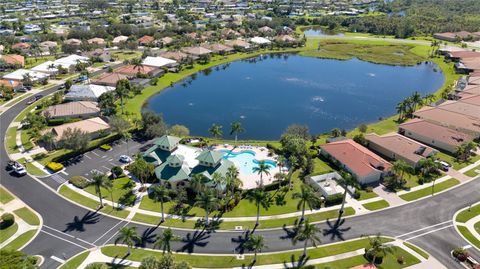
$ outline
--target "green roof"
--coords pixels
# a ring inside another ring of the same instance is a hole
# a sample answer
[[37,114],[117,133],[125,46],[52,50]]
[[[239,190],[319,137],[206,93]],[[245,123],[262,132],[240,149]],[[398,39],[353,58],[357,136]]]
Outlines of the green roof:
[[220,161],[223,157],[224,155],[222,152],[209,150],[204,150],[206,151],[201,152],[197,158],[195,159],[208,163],[216,163]]
[[188,179],[191,171],[190,170],[186,165],[183,165],[179,167],[172,167],[167,164],[169,163],[163,163],[155,169],[155,173],[156,177],[160,180],[165,180],[173,182],[181,181],[186,180]]
[[225,176],[230,166],[234,166],[234,163],[228,160],[223,160],[220,164],[214,167],[207,167],[200,165],[198,165],[192,169],[192,174],[203,174],[207,177],[211,179],[214,173],[218,173],[222,175],[223,176]]
[[181,140],[182,139],[177,137],[165,135],[155,140],[154,144],[160,146],[171,148],[177,145]]
[[182,155],[178,155],[174,154],[176,155],[171,155],[167,158],[166,162],[170,164],[174,164],[178,163],[182,164],[184,160],[184,157]]

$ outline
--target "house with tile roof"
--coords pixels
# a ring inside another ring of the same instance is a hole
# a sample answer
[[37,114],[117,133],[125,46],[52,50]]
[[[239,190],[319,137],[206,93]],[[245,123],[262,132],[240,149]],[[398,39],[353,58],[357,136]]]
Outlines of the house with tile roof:
[[0,55],[0,69],[13,68],[19,68],[24,67],[25,63],[25,57],[21,55],[11,54],[9,55]]
[[45,117],[49,119],[68,118],[88,118],[92,117],[99,116],[100,110],[98,107],[98,103],[89,101],[79,101],[75,102],[69,102],[61,104],[50,106],[45,109],[42,113]]
[[92,84],[94,84],[106,86],[115,87],[118,81],[120,80],[124,80],[124,79],[128,80],[128,76],[127,75],[115,72],[110,73],[106,72],[108,73],[104,73],[94,79],[92,79]]
[[425,107],[421,109],[414,112],[414,116],[421,119],[431,122],[435,124],[440,125],[467,133],[475,137],[480,137],[480,116],[472,116],[457,112],[442,109],[438,107]]
[[363,185],[376,184],[390,171],[392,165],[390,163],[368,149],[350,139],[345,139],[347,140],[338,141],[325,144],[320,146],[320,154],[331,160],[339,166],[349,172],[355,177],[359,184]]
[[102,132],[105,132],[110,129],[109,124],[99,117],[94,117],[96,118],[92,118],[70,123],[63,124],[44,131],[43,133],[50,132],[54,135],[56,141],[59,141],[63,136],[65,132],[69,129],[71,130],[78,129],[82,132],[86,133],[90,135],[91,139],[97,138],[101,136]]

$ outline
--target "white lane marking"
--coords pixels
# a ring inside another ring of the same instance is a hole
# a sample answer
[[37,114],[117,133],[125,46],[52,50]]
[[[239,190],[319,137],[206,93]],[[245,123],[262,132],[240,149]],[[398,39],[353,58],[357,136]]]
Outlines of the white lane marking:
[[55,256],[51,256],[50,258],[62,264],[64,264],[66,261],[62,259]]
[[102,158],[107,158],[107,156],[105,155],[100,158],[104,159]]
[[429,231],[428,231],[424,233],[417,235],[414,236],[406,239],[404,239],[404,241],[408,241],[416,238],[421,237],[425,235],[429,235],[428,234],[436,232],[444,229],[449,228],[454,226],[455,225],[451,224],[450,225],[433,230]]
[[79,247],[86,250],[87,248],[81,245],[71,241],[63,238],[59,236],[52,234],[43,230],[40,231],[51,236],[57,238],[61,240],[69,243]]
[[108,170],[110,170],[110,168],[105,166],[100,166]]
[[421,231],[435,227],[441,225],[451,222],[452,222],[452,220],[448,220],[450,221],[447,221],[433,225],[422,228],[414,231],[410,232],[400,235],[396,236],[395,238],[403,237],[404,236],[415,233]]
[[92,246],[96,246],[95,245],[89,242],[79,238],[73,236],[69,234],[63,232],[54,228],[50,227],[46,225],[43,225],[43,227],[45,227],[49,229],[62,234],[68,236],[77,240],[84,243],[88,244]]
[[[105,241],[103,245],[104,245],[117,235],[119,231],[116,232],[109,238]],[[124,227],[130,223],[130,221],[129,221],[125,223],[126,224],[122,226],[119,230]]]
[[90,152],[98,157],[100,157],[100,155],[93,151]]
[[110,162],[108,163],[113,166],[118,166],[114,163]]
[[108,160],[109,162],[113,161],[113,158],[112,158]]
[[93,243],[95,244],[95,243],[106,235],[116,227],[120,224],[124,222],[122,221],[124,220],[120,221],[116,224],[113,226],[101,236],[94,241]]

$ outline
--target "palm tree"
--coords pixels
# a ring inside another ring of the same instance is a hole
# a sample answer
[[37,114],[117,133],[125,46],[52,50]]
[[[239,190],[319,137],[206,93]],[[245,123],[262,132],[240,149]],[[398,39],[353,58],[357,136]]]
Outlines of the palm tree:
[[152,195],[154,199],[156,202],[160,202],[161,210],[161,222],[163,222],[165,221],[164,212],[164,203],[170,201],[171,199],[170,195],[170,191],[162,184],[158,185],[157,185],[151,188]]
[[189,184],[191,189],[195,192],[198,193],[202,192],[205,188],[205,185],[208,180],[203,174],[197,173],[198,174],[194,174],[191,176]]
[[115,244],[119,243],[117,242],[121,242],[126,245],[127,245],[128,249],[128,255],[130,255],[132,246],[139,242],[141,240],[137,233],[135,225],[131,227],[124,227],[119,230],[119,234],[115,241]]
[[[52,63],[48,65],[48,69],[53,71],[54,70],[56,69],[56,65],[52,62]],[[55,74],[56,76],[56,71]]]
[[201,192],[196,198],[195,206],[196,206],[200,207],[204,209],[206,214],[206,221],[205,223],[207,227],[209,224],[209,215],[211,210],[215,210],[218,206],[218,199],[208,190]]
[[282,155],[279,155],[277,159],[278,166],[280,174],[282,171],[282,169],[286,162],[286,158]]
[[211,135],[216,139],[222,136],[222,126],[216,124],[212,124],[212,126],[208,129],[210,130],[208,130]]
[[245,130],[242,126],[240,122],[234,122],[231,124],[231,128],[230,135],[236,134],[235,135],[235,145],[237,142],[238,134],[245,132]]
[[212,176],[212,181],[215,185],[216,190],[219,192],[219,195],[224,189],[225,191],[227,179],[221,173],[215,172]]
[[264,237],[260,235],[250,235],[250,236],[246,242],[245,245],[245,247],[252,251],[254,251],[254,258],[252,262],[252,264],[256,263],[257,257],[257,253],[262,251],[266,246],[264,242]]
[[95,191],[98,196],[99,196],[100,204],[100,208],[104,207],[103,206],[103,202],[102,197],[101,188],[108,188],[108,186],[110,186],[109,178],[103,173],[97,172],[93,174],[92,181],[90,181],[89,185],[93,185],[95,187]]
[[371,264],[375,264],[375,261],[379,254],[385,256],[388,254],[393,254],[395,249],[394,249],[393,245],[383,243],[382,239],[378,233],[377,235],[373,237],[371,236],[367,236],[369,240],[369,248],[366,249],[366,253],[367,257],[372,257],[371,262]]
[[293,200],[294,199],[299,199],[297,206],[297,210],[302,210],[302,214],[300,219],[300,223],[303,223],[304,219],[305,212],[306,206],[308,206],[310,210],[311,210],[316,207],[320,204],[320,199],[314,192],[311,187],[302,184],[300,192],[297,192],[292,195]]
[[436,96],[433,94],[428,94],[424,96],[424,103],[431,103],[436,100]]
[[297,167],[298,163],[298,160],[296,156],[292,155],[288,158],[288,160],[290,164],[290,168],[287,177],[288,175],[288,185],[290,190],[292,186],[291,181],[292,183],[292,176],[294,172]]
[[397,120],[402,121],[404,119],[406,112],[407,114],[408,102],[407,104],[406,100],[404,100],[397,104],[396,109],[396,110],[399,115],[399,119]]
[[421,94],[417,91],[416,91],[412,94],[411,99],[411,101],[413,106],[413,110],[412,112],[416,111],[417,107],[422,104],[422,98]]
[[239,178],[239,171],[237,167],[233,165],[227,169],[226,178],[226,184],[228,189],[230,189],[231,194],[233,194],[236,187],[242,185],[242,181]]
[[133,68],[134,70],[137,69],[139,73],[142,68],[143,70],[143,64],[141,59],[137,58],[131,60],[131,64],[135,67]]
[[257,211],[256,226],[260,225],[259,224],[260,210],[260,206],[262,206],[267,211],[271,203],[271,201],[269,193],[264,190],[260,188],[249,191],[246,196],[246,198],[251,202],[255,202],[256,208],[257,206]]
[[311,225],[308,219],[307,219],[302,227],[293,238],[293,244],[295,244],[299,241],[303,241],[304,243],[303,257],[307,257],[307,248],[308,242],[312,242],[310,243],[315,247],[316,247],[318,243],[321,243],[321,241],[317,234],[321,231],[320,230],[316,225],[312,224]]
[[263,174],[268,175],[270,175],[269,169],[270,171],[271,166],[267,165],[265,161],[263,160],[262,160],[258,162],[258,166],[257,166],[253,168],[253,172],[259,174],[260,176],[260,182],[259,186],[262,187],[263,187]]
[[178,241],[180,240],[180,237],[176,236],[169,227],[168,229],[164,230],[162,234],[157,236],[157,238],[154,244],[154,247],[162,248],[164,253],[167,251],[169,254],[171,251],[171,242]]
[[341,207],[339,213],[339,217],[343,216],[346,199],[347,194],[348,190],[348,186],[355,186],[357,183],[353,176],[349,173],[342,173],[341,178],[337,179],[338,184],[339,184],[344,188],[344,192]]
[[120,100],[121,102],[122,114],[124,114],[124,98],[128,96],[128,94],[130,91],[130,83],[128,80],[124,79],[117,81],[115,91],[115,93]]
[[402,184],[404,181],[404,175],[410,168],[410,167],[405,161],[401,160],[396,160],[393,164],[391,169],[394,174],[396,178],[396,182]]

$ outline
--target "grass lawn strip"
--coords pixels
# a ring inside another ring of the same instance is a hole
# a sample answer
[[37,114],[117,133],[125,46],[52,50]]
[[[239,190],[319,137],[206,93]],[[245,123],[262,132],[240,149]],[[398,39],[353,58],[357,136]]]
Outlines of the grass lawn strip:
[[14,224],[7,228],[2,230],[0,230],[0,243],[2,243],[9,239],[12,236],[17,232],[18,228],[18,225],[19,224],[15,223]]
[[[105,198],[110,201],[113,194],[113,199],[115,203],[119,202],[119,200],[122,201],[122,198],[127,195],[132,191],[134,184],[134,183],[130,178],[126,177],[122,177],[120,178],[114,179],[113,182],[112,194],[106,189],[102,187],[101,189],[102,197]],[[98,195],[95,191],[95,186],[91,185],[83,189],[85,191],[93,195],[98,196]]]
[[[299,218],[300,217],[289,217],[291,218],[286,218],[266,220],[261,220],[258,229],[279,228],[285,225],[290,226],[295,225]],[[255,225],[255,221],[234,221],[230,222],[221,222],[219,225],[219,229],[230,230],[235,229],[236,226],[242,226],[242,229],[252,229]],[[197,221],[189,220],[184,221],[179,219],[168,219],[161,225],[163,226],[181,228],[194,229]],[[317,222],[329,219],[334,220],[338,217],[338,210],[332,210],[305,216],[312,222]],[[134,221],[156,225],[160,222],[160,217],[136,213],[132,220]],[[355,215],[355,210],[350,207],[346,207],[343,216]]]
[[0,203],[5,204],[6,204],[14,199],[14,198],[7,190],[2,187],[0,187]]
[[10,154],[14,153],[19,152],[19,151],[16,144],[16,137],[17,127],[12,127],[8,129],[6,133],[5,144],[7,152]]
[[[100,204],[98,201],[93,200],[78,193],[64,185],[60,187],[59,193],[66,198],[91,209],[95,211]],[[114,208],[110,205],[105,205],[100,211],[100,212],[114,216],[122,218],[126,218],[130,212],[127,210],[123,210]]]
[[11,102],[5,105],[5,107],[10,107],[16,104],[27,97],[31,96],[33,94],[31,93],[26,93],[21,95]]
[[70,259],[64,264],[58,269],[74,269],[78,268],[81,263],[87,258],[90,252],[88,251],[86,251]]
[[427,259],[429,258],[429,254],[425,252],[425,251],[414,245],[407,242],[403,242],[404,245],[413,250],[424,258]]
[[19,209],[18,209],[13,212],[15,214],[29,224],[29,225],[36,226],[40,225],[40,221],[36,214],[26,207],[24,207]]
[[[251,263],[254,255],[246,254],[244,260],[237,260],[235,256],[231,255],[213,256],[203,255],[173,254],[176,261],[185,261],[196,267],[209,268],[221,268],[247,265]],[[368,244],[368,239],[357,239],[357,240],[313,248],[309,249],[309,255],[310,259],[316,259],[345,253],[365,248]],[[418,259],[399,247],[395,247],[395,252],[394,256],[388,255],[382,264],[383,268],[403,268],[420,262]],[[278,253],[259,253],[256,265],[276,264],[287,263],[291,260],[292,254],[297,259],[302,254],[301,250]],[[133,261],[141,261],[144,257],[162,255],[160,251],[155,251],[143,249],[133,249],[131,254],[127,259]],[[126,247],[122,246],[107,246],[102,248],[102,254],[112,257],[121,257],[126,251]],[[406,263],[402,265],[398,264],[396,260],[396,256],[404,256]],[[358,256],[364,259],[356,259],[360,263],[354,265],[358,265],[368,262],[362,256]],[[348,267],[336,267],[339,268],[349,268]]]
[[[404,200],[409,201],[411,201],[424,197],[432,194],[432,187],[427,187],[422,189],[408,193],[399,196]],[[434,193],[437,193],[452,187],[459,184],[460,182],[456,179],[452,178],[447,180],[440,183],[435,184],[434,191]]]
[[373,211],[389,207],[389,203],[387,201],[383,200],[378,200],[380,201],[369,202],[371,203],[362,204],[362,206],[371,211]]
[[26,162],[24,157],[20,159],[18,159],[17,162],[25,166],[26,169],[29,174],[37,176],[43,176],[47,175],[45,172],[34,165],[30,162]]
[[359,201],[365,200],[378,197],[378,196],[375,192],[371,191],[369,192],[364,190],[358,189],[355,191],[358,192],[360,194],[360,198],[356,199]]
[[464,223],[471,219],[472,218],[477,216],[480,215],[480,204],[478,204],[476,205],[471,207],[470,210],[468,208],[463,210],[459,213],[457,215],[455,221],[457,222]]
[[480,249],[480,239],[475,237],[468,229],[466,226],[460,225],[458,225],[456,226],[458,230],[469,242],[475,246]]
[[21,248],[30,241],[31,238],[35,235],[37,231],[35,230],[31,230],[24,233],[19,236],[14,240],[4,247],[6,249],[8,248],[17,250]]
[[480,165],[478,166],[477,166],[470,170],[464,173],[466,175],[470,177],[475,177],[479,175],[479,173],[475,171],[478,171],[476,170],[480,171]]
[[476,222],[478,223],[475,223],[474,228],[477,232],[478,233],[480,234],[480,222]]

